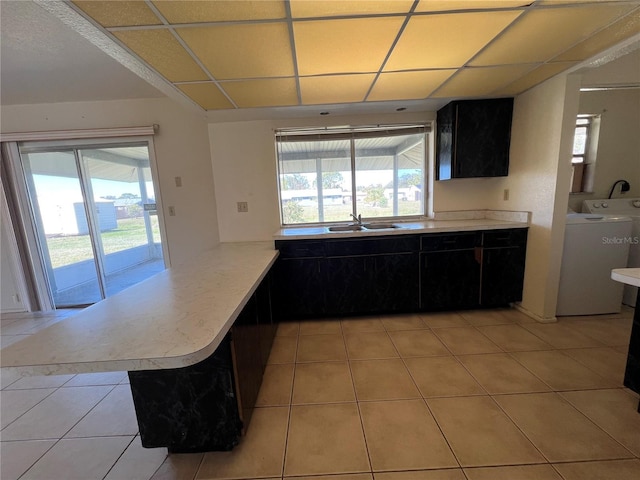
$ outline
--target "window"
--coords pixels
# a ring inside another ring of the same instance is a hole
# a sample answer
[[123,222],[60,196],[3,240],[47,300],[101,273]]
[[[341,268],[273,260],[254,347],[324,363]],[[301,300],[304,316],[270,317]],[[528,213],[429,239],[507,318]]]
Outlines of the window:
[[426,135],[428,128],[421,125],[406,126],[364,127],[359,128],[339,127],[320,130],[281,130],[276,132],[281,215],[282,225],[351,221],[353,215],[369,219],[420,216],[425,214],[426,182]]
[[572,157],[572,164],[573,170],[571,184],[571,193],[590,192],[593,188],[593,179],[595,168],[595,157],[597,133],[599,122],[599,116],[593,115],[578,115],[575,130]]

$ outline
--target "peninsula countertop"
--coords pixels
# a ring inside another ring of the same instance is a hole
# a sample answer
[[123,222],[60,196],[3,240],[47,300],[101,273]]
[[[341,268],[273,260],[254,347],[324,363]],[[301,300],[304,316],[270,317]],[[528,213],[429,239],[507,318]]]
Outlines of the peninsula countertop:
[[21,341],[1,350],[1,369],[11,369],[27,375],[41,374],[45,375],[110,371],[148,370],[185,367],[203,360],[213,353],[231,327],[233,323],[277,258],[278,253],[271,242],[252,242],[248,243],[223,243],[184,264],[166,270],[113,296],[99,302]]
[[633,286],[640,287],[640,268],[622,268],[612,270],[611,277],[613,280],[629,285]]

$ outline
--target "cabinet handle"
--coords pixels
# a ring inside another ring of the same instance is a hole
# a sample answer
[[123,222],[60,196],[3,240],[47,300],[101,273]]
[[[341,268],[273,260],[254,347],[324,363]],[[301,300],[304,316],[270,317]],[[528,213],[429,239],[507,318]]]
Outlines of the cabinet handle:
[[481,247],[475,247],[474,249],[475,259],[478,264],[482,264],[483,254],[483,248]]

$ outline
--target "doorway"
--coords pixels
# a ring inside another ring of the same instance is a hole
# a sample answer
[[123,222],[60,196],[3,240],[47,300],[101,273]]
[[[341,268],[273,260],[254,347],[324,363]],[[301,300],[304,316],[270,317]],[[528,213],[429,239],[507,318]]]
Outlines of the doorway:
[[85,306],[99,301],[149,277],[163,270],[165,266],[156,197],[151,168],[149,142],[67,146],[46,145],[35,143],[18,145],[26,193],[24,197],[29,205],[40,260],[55,308]]

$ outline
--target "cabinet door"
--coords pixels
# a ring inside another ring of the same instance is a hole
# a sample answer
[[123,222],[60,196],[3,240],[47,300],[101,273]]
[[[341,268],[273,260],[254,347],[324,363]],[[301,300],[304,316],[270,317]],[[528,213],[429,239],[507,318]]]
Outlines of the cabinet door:
[[323,258],[290,258],[288,259],[279,259],[274,269],[273,282],[273,306],[277,320],[296,320],[303,317],[320,316],[325,313],[323,287],[322,266]]
[[508,175],[510,138],[513,103],[513,98],[501,99],[483,100],[459,102],[456,106],[456,112],[455,121],[456,127],[454,151],[454,169],[453,176],[457,178],[503,176]]
[[257,301],[255,294],[249,301],[236,320],[231,330],[232,348],[238,402],[241,408],[241,415],[244,429],[247,428],[260,389],[264,367],[260,345],[260,329],[258,323]]
[[413,312],[417,310],[419,302],[419,259],[417,253],[400,253],[391,255],[381,255],[374,257],[375,268],[373,272],[374,295],[372,300],[376,307],[376,311],[383,312]]
[[483,248],[482,281],[481,302],[483,306],[499,306],[522,300],[522,295],[525,264],[525,249],[518,246],[502,248]]
[[277,328],[277,324],[273,320],[271,301],[271,274],[268,274],[266,278],[261,282],[255,293],[257,305],[257,310],[258,324],[260,339],[260,349],[263,368],[266,366],[276,332]]
[[372,259],[366,256],[346,256],[344,257],[331,257],[326,259],[325,294],[327,313],[337,315],[359,313],[366,313],[375,311],[375,292],[372,280],[374,271],[374,267]]
[[468,250],[429,252],[422,252],[420,256],[421,270],[420,287],[421,291],[420,306],[422,310],[446,310],[476,307],[479,303],[480,285],[480,265],[475,250]]

